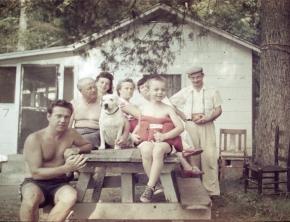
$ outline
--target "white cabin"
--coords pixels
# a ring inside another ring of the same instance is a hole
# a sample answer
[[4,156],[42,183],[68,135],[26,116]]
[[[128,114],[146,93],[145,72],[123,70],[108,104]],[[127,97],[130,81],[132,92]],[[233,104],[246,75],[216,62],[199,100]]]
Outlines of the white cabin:
[[[76,84],[79,78],[90,76],[94,78],[102,71],[100,65],[104,59],[100,52],[101,48],[109,47],[116,32],[123,33],[125,28],[138,30],[138,35],[142,38],[154,25],[154,29],[159,29],[165,22],[155,22],[155,17],[161,13],[171,14],[183,19],[183,14],[165,5],[159,4],[145,11],[139,18],[125,20],[106,32],[99,33],[72,45],[4,54],[0,54],[0,154],[4,155],[22,153],[23,143],[29,134],[46,126],[46,108],[50,101],[57,98],[69,100],[79,96]],[[170,90],[168,95],[169,97],[180,89],[190,85],[186,73],[189,67],[196,65],[203,67],[205,75],[204,82],[208,85],[214,86],[220,91],[223,101],[223,113],[215,122],[217,138],[218,138],[220,128],[247,129],[247,146],[250,153],[253,141],[255,112],[255,101],[253,77],[253,62],[260,52],[259,47],[236,36],[204,23],[189,16],[185,16],[183,28],[184,47],[180,49],[177,44],[172,47],[176,57],[172,65],[168,65],[166,73],[160,73],[168,76]],[[136,64],[125,66],[120,66],[119,69],[111,72],[114,76],[114,86],[120,80],[130,76],[136,83],[145,73],[140,72],[140,67]],[[132,102],[137,101],[140,96],[136,88]],[[119,37],[120,44],[132,45],[133,42],[123,42]],[[81,56],[84,51],[90,56]],[[90,46],[94,41],[94,48]],[[188,37],[191,32],[191,38]]]

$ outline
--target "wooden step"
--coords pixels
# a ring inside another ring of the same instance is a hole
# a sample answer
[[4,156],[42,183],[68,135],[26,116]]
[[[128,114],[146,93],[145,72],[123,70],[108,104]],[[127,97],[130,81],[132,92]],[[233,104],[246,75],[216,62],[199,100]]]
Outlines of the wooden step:
[[[73,208],[67,219],[69,221],[74,221],[79,220],[83,221],[84,219],[89,220],[113,220],[117,221],[124,220],[134,220],[139,221],[146,220],[146,221],[150,220],[154,221],[157,220],[188,221],[210,221],[211,215],[211,211],[204,209],[195,209],[187,210],[183,209],[179,203],[114,203],[76,203]],[[50,205],[44,209],[44,218],[46,218],[48,213],[51,209]]]
[[[179,158],[175,156],[171,156],[165,159],[160,179],[164,189],[164,199],[159,202],[143,203],[135,197],[135,190],[139,198],[144,190],[134,188],[137,186],[143,186],[148,183],[148,179],[144,172],[140,155],[137,149],[136,150],[114,151],[93,152],[86,155],[90,158],[86,166],[80,170],[80,176],[76,185],[78,193],[78,200],[68,218],[69,220],[88,219],[128,220],[136,219],[137,220],[199,220],[210,220],[212,203],[199,178],[180,178]],[[106,202],[99,201],[100,195],[102,191],[107,192],[105,188],[118,188],[117,192],[121,192],[121,203],[109,200]],[[50,208],[44,207],[44,218],[46,218]],[[88,193],[86,191],[91,188],[95,188]],[[84,198],[87,193],[87,198]]]
[[180,203],[181,204],[183,209],[207,209],[211,208],[212,204],[212,202],[205,189],[200,179],[201,178],[184,178],[180,177],[180,168],[179,166],[175,168],[175,176],[178,188]]

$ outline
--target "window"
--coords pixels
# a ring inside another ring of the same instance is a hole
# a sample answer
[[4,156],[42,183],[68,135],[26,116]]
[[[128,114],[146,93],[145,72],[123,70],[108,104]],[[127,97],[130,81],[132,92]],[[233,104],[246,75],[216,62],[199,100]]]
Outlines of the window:
[[16,67],[0,67],[0,103],[14,103],[15,101],[15,95],[16,77]]

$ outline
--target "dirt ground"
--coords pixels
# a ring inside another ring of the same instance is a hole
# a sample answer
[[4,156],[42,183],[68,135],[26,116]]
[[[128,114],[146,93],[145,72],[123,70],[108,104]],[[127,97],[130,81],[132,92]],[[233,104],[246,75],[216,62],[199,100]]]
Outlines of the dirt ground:
[[[0,221],[2,222],[3,221],[7,222],[12,221],[19,221],[20,195],[19,197],[18,190],[19,186],[13,185],[7,186],[9,185],[0,185]],[[102,192],[100,199],[103,202],[121,202],[120,188],[111,188],[109,189],[105,189],[105,192]],[[164,198],[164,194],[159,194],[157,196],[159,197],[155,198],[156,203],[157,202],[162,202]],[[136,196],[142,192],[143,191],[142,187],[138,187],[136,191]],[[98,220],[98,222],[102,221],[103,222],[111,222],[107,220]],[[149,222],[161,222],[159,221],[152,221],[152,220]],[[40,220],[42,218],[40,213]],[[164,222],[168,222],[166,221],[161,221]],[[85,200],[86,202],[86,197]],[[134,221],[129,221],[132,222]]]
[[[4,222],[13,221],[19,221],[20,197],[18,193],[19,186],[15,185],[0,185],[0,221],[6,221]],[[100,201],[105,202],[121,202],[121,188],[108,188],[107,189],[103,189],[101,194]],[[216,221],[220,222],[225,221],[229,221],[227,215],[227,210],[228,206],[221,206],[224,204],[217,202],[219,203],[213,203],[211,221]],[[144,189],[143,187],[136,187],[136,202],[140,202],[139,198],[142,193]],[[155,196],[154,199],[155,202],[163,202],[165,199],[163,193],[162,193]],[[240,171],[228,176],[235,178],[239,178],[241,175]],[[90,201],[90,196],[89,190],[87,196],[84,201]],[[106,220],[98,220],[98,222],[110,222],[112,221]],[[161,222],[161,221],[152,221],[149,222]],[[40,221],[42,218],[40,213],[40,215]],[[134,220],[129,222],[135,222]],[[145,220],[141,222],[146,222]],[[162,221],[163,222],[168,222],[166,221]]]
[[19,215],[20,201],[20,197],[18,193],[18,190],[19,186],[11,185],[10,186],[6,185],[4,186],[0,186],[0,221],[6,221],[4,222],[11,221],[19,221]]

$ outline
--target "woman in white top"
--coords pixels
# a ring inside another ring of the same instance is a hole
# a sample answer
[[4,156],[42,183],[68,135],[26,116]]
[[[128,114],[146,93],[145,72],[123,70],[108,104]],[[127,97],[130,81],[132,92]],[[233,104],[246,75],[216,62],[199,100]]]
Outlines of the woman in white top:
[[130,99],[132,98],[135,88],[135,84],[132,79],[128,78],[125,79],[120,81],[119,81],[116,88],[117,93],[120,98],[120,101],[119,106],[122,110],[124,115],[128,120],[130,124],[130,132],[132,133],[134,129],[138,123],[139,115],[140,117],[140,112],[136,105],[130,103]]

